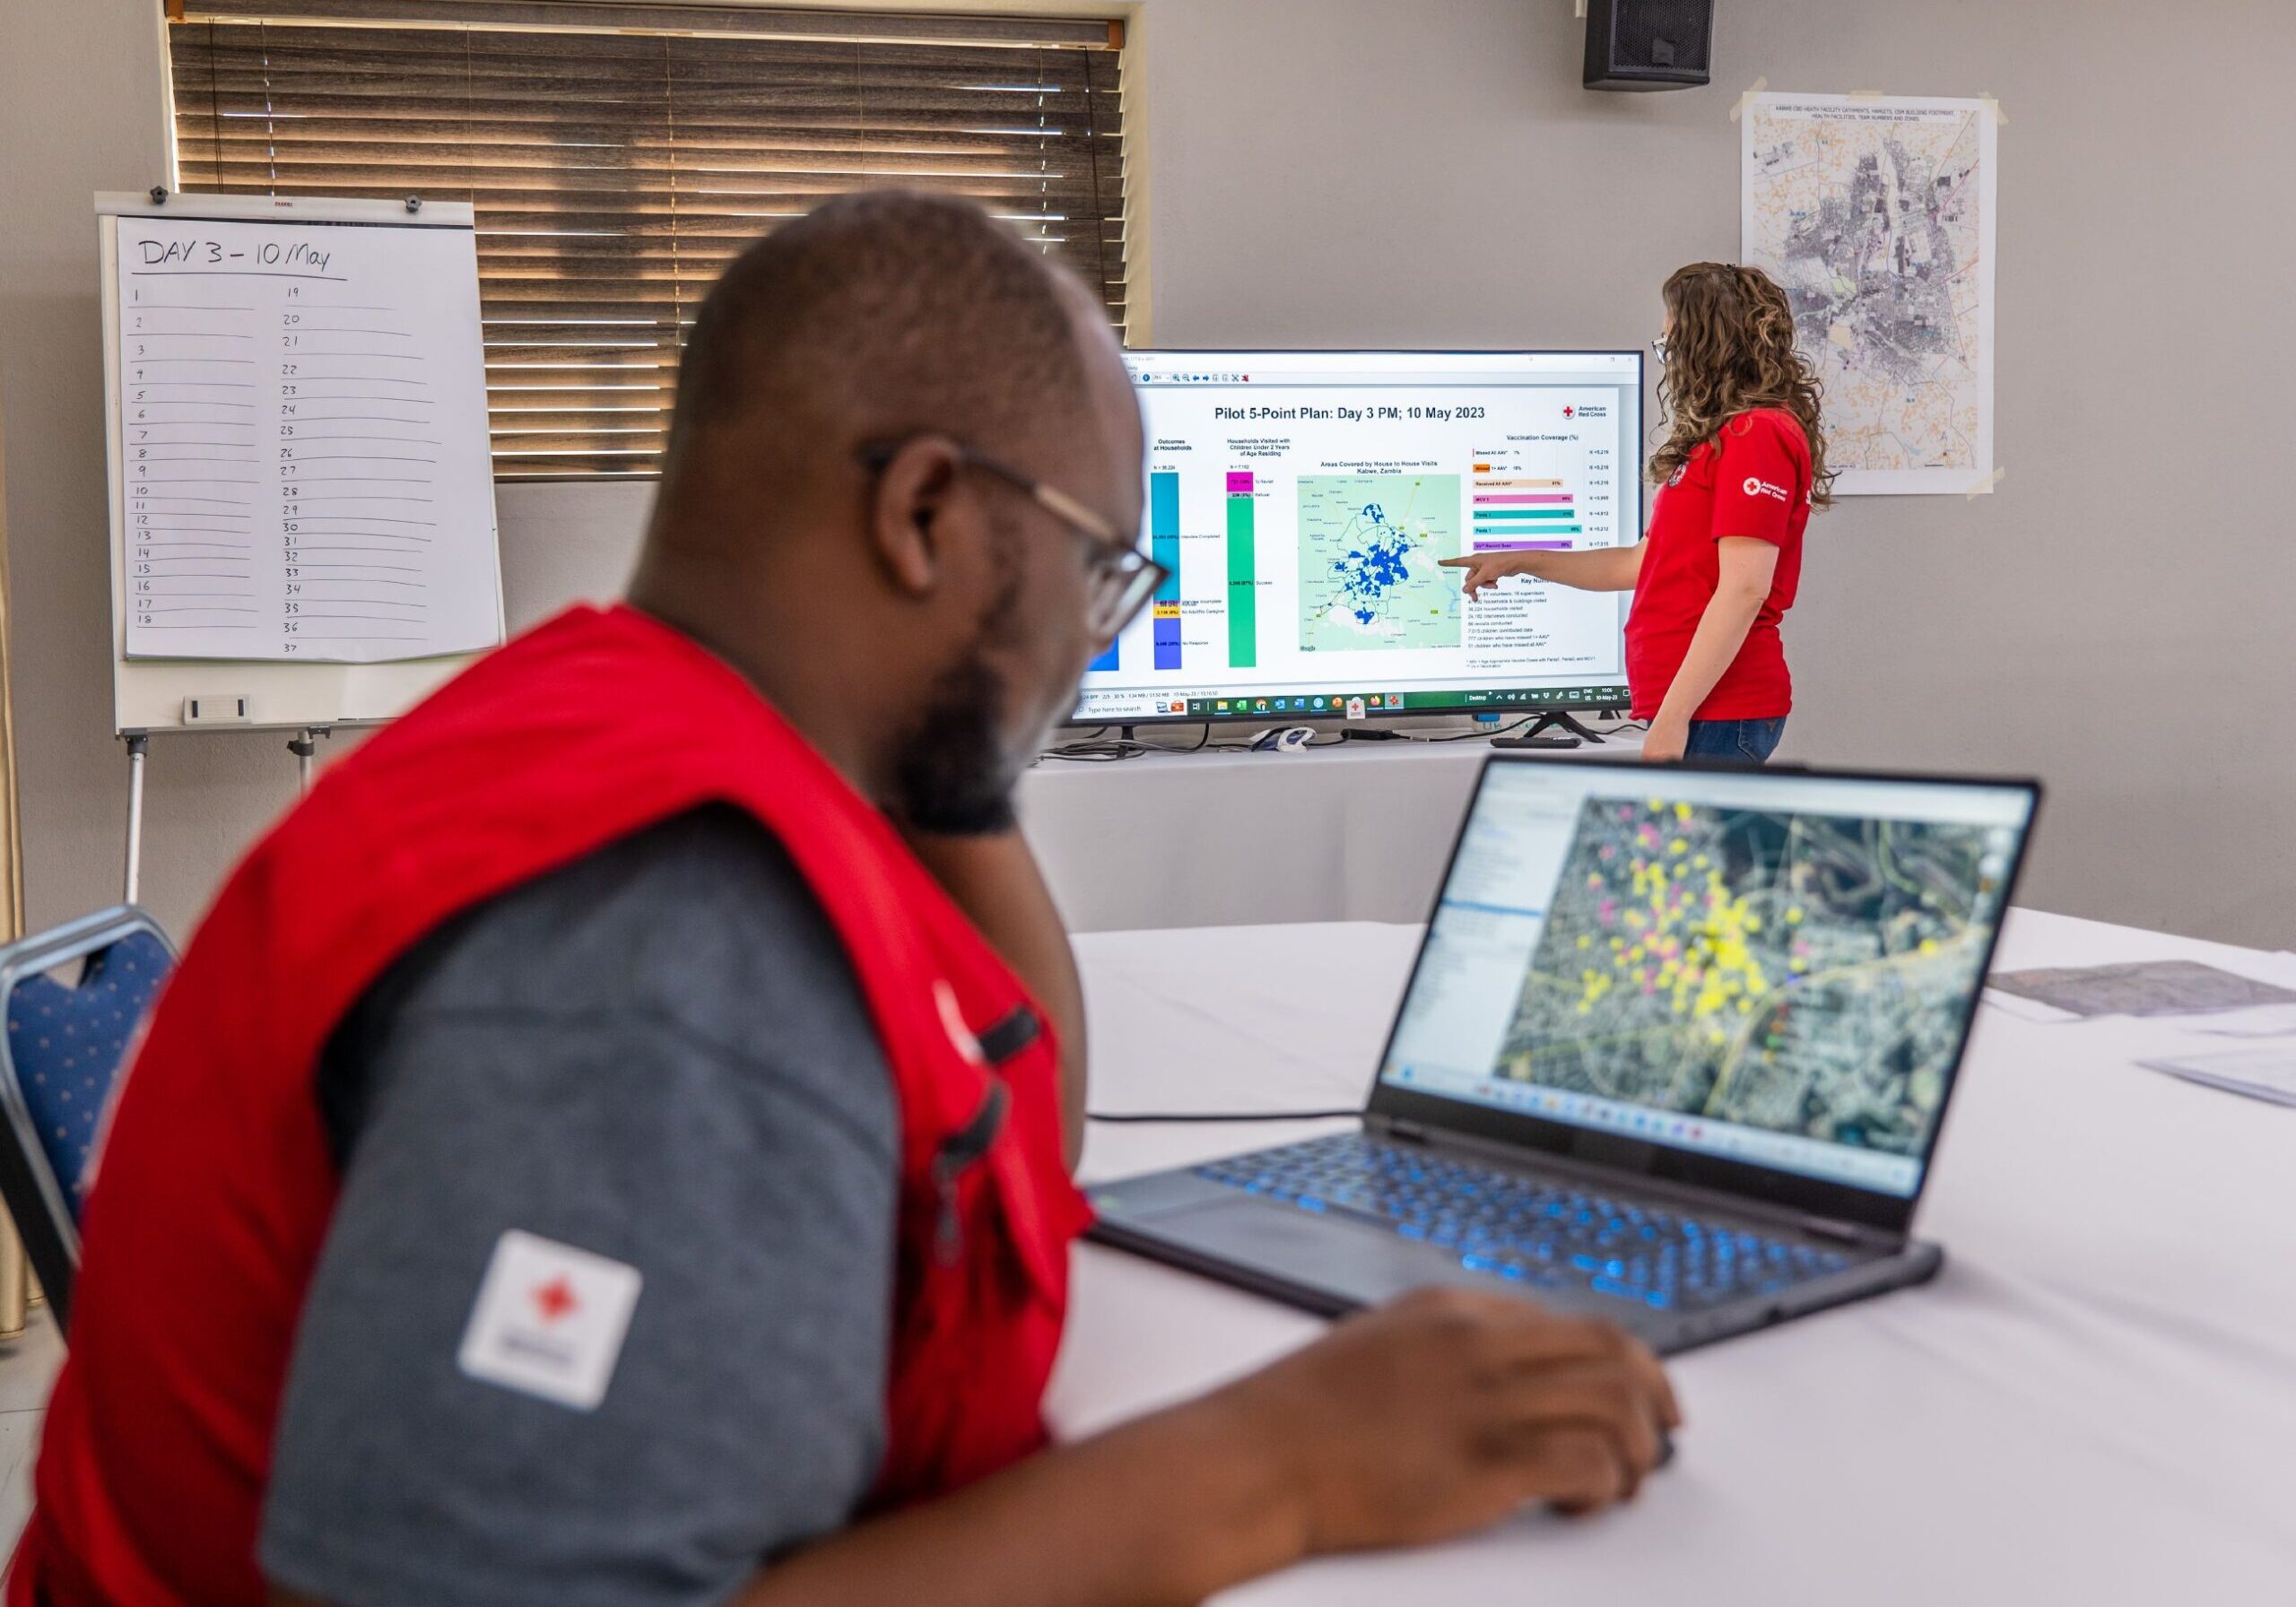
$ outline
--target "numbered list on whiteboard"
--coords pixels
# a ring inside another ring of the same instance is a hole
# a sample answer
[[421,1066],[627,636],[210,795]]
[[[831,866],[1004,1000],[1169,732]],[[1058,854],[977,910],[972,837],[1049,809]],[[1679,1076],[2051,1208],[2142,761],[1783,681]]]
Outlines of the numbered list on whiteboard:
[[499,569],[474,241],[468,230],[117,218],[121,459],[127,654],[131,656],[376,663],[483,648],[501,639]]

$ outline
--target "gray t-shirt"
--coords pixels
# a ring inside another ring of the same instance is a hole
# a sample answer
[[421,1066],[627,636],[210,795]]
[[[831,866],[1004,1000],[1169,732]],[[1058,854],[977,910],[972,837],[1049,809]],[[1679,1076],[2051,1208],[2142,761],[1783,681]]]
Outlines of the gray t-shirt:
[[[345,1170],[341,1197],[303,1312],[279,1422],[258,1556],[273,1581],[347,1607],[646,1607],[722,1603],[776,1553],[849,1522],[882,1458],[898,1179],[899,1116],[884,1059],[842,946],[780,846],[747,817],[714,806],[653,827],[509,892],[452,923],[387,972],[336,1031],[319,1072],[321,1113]],[[504,1235],[527,1235],[635,1269],[641,1281],[603,1397],[592,1410],[470,1374],[457,1358]]]

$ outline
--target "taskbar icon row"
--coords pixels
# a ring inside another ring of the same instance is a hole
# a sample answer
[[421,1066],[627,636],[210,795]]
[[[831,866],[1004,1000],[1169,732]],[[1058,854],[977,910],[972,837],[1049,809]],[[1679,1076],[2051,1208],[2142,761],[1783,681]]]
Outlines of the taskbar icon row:
[[1557,689],[1444,691],[1412,692],[1345,692],[1173,699],[1157,711],[1201,717],[1288,715],[1292,717],[1359,718],[1401,713],[1457,713],[1509,708],[1604,708],[1625,706],[1628,689],[1616,685]]
[[1405,693],[1332,693],[1307,695],[1289,694],[1271,697],[1188,699],[1187,712],[1192,716],[1290,714],[1325,717],[1363,718],[1374,714],[1404,711],[1407,706]]

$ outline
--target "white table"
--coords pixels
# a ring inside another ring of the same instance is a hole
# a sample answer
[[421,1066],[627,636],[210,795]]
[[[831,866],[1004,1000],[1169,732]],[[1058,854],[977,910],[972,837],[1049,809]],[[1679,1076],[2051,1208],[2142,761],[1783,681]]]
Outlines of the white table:
[[[1492,751],[1485,740],[1456,742],[1354,742],[1292,753],[1217,751],[1161,753],[1115,762],[1041,761],[1024,777],[1017,795],[1021,817],[1072,932],[1282,922],[1423,920],[1481,763]],[[1633,730],[1572,752],[1629,757],[1639,751],[1640,733]],[[1215,732],[1215,741],[1241,741],[1248,731]]]
[[[2296,1602],[2296,1112],[2187,1084],[2132,1064],[2179,1029],[2123,1021],[2048,1026],[1985,1006],[1918,1227],[1950,1252],[1938,1281],[1679,1358],[1672,1366],[1689,1417],[1677,1459],[1633,1507],[1581,1523],[1528,1514],[1483,1537],[1420,1553],[1314,1563],[1222,1597],[1235,1607],[1541,1607],[1552,1603],[1849,1607],[2135,1604],[2213,1607]],[[1316,1108],[1359,1102],[1418,934],[1413,928],[1357,924],[1104,934],[1079,939],[1092,1013],[1096,1109]],[[1200,1391],[1311,1338],[1321,1325],[1285,1307],[1090,1245],[1078,1250],[1074,1313],[1051,1398],[1055,1424],[1073,1436]],[[2021,910],[2005,935],[2004,967],[2187,957],[2286,982],[2291,959]],[[1329,1129],[1288,1125],[1094,1128],[1085,1175],[1103,1178]]]

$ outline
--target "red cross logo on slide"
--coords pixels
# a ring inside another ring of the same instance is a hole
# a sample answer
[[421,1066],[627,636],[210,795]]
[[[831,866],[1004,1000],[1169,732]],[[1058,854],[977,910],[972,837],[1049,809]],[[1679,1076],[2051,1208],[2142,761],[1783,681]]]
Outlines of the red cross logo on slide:
[[555,1324],[578,1309],[579,1303],[567,1278],[561,1273],[550,1281],[536,1287],[531,1296],[544,1324]]
[[1567,405],[1563,410],[1563,414],[1567,420],[1575,416],[1575,410],[1573,406]]

